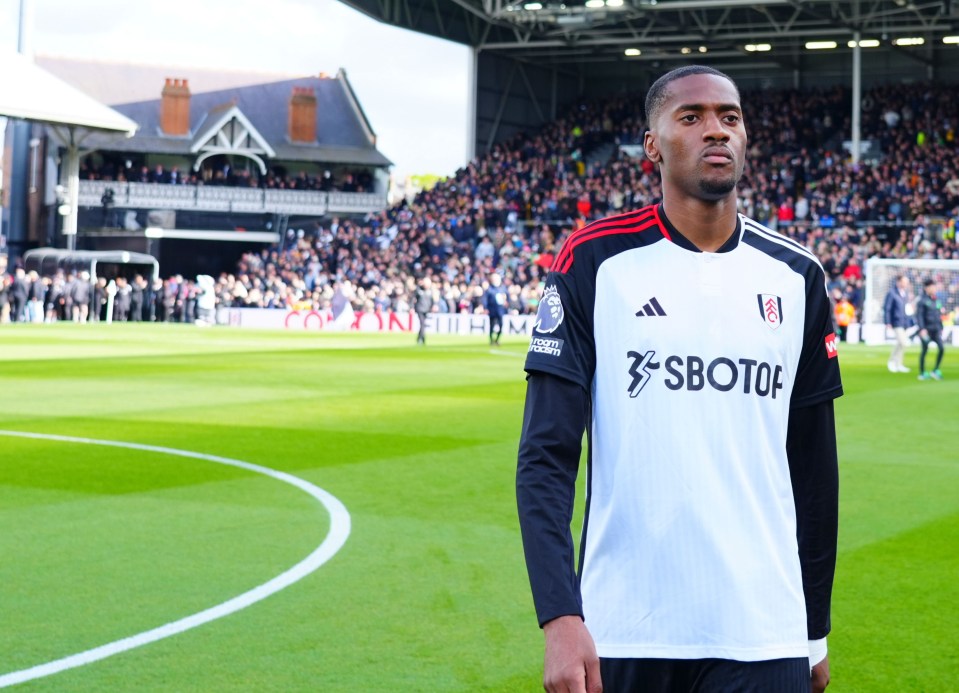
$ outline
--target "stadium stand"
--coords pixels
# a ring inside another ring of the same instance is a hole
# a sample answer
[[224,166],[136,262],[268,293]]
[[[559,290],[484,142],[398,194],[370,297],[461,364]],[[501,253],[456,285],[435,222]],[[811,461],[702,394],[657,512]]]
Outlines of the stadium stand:
[[[318,221],[306,228],[289,228],[277,246],[241,257],[235,272],[221,274],[216,284],[218,306],[326,309],[338,294],[348,298],[356,311],[407,312],[416,277],[432,276],[437,309],[441,312],[482,312],[482,298],[491,272],[501,273],[508,291],[510,313],[534,313],[542,281],[556,252],[569,232],[596,218],[648,204],[659,199],[659,176],[636,148],[645,129],[641,94],[600,102],[580,103],[541,131],[500,143],[430,190],[385,211]],[[827,271],[830,293],[848,298],[859,314],[862,309],[865,263],[870,258],[959,259],[954,228],[959,214],[959,150],[956,139],[959,109],[949,85],[916,84],[873,88],[864,97],[862,131],[871,155],[855,166],[843,151],[843,133],[848,132],[849,92],[839,86],[825,90],[760,92],[743,101],[760,105],[745,113],[752,152],[740,191],[743,212],[815,250]],[[142,319],[192,321],[196,294],[193,280],[173,277],[146,291]],[[2,291],[12,295],[13,277]]]

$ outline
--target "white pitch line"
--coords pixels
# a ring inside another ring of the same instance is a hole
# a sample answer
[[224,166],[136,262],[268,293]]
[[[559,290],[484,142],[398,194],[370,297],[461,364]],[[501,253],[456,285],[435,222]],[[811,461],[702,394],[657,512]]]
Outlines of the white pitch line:
[[303,560],[283,573],[251,590],[218,605],[162,626],[85,651],[29,668],[0,675],[0,688],[48,676],[73,668],[85,665],[183,632],[239,611],[295,583],[313,572],[334,556],[345,543],[350,533],[351,523],[349,512],[339,500],[324,490],[300,478],[265,467],[233,459],[164,447],[132,443],[36,433],[0,430],[0,435],[45,440],[126,448],[199,459],[240,468],[264,475],[299,488],[321,503],[330,514],[330,531],[320,545]]

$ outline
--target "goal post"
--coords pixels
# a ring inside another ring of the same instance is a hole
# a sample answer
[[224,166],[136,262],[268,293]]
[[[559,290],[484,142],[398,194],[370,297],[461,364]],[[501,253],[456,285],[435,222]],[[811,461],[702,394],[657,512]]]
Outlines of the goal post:
[[868,344],[883,344],[893,340],[893,335],[887,331],[884,321],[883,307],[886,295],[893,287],[898,276],[905,275],[911,280],[911,286],[907,306],[907,314],[911,319],[914,314],[916,301],[921,294],[924,282],[931,278],[939,283],[939,298],[945,310],[943,318],[944,328],[944,341],[959,346],[959,330],[954,326],[959,318],[959,260],[909,259],[870,258],[865,264],[865,296],[861,319],[861,339]]

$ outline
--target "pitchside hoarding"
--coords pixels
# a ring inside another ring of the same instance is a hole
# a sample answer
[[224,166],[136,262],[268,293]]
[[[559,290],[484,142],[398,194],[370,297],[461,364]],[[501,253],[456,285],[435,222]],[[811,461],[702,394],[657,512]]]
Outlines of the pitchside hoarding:
[[[374,312],[370,313],[356,312],[349,316],[334,317],[330,311],[241,308],[219,309],[217,323],[238,327],[258,329],[280,329],[317,332],[348,331],[416,334],[419,329],[419,320],[414,313]],[[434,313],[427,317],[426,332],[432,334],[489,335],[489,319],[487,315]],[[535,318],[533,315],[507,316],[503,320],[503,335],[530,335]]]

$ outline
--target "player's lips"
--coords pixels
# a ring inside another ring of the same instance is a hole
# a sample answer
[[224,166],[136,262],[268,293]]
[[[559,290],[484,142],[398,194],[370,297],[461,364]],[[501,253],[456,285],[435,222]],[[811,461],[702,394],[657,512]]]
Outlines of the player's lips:
[[705,162],[711,164],[719,164],[721,165],[730,163],[734,160],[731,151],[725,147],[719,146],[713,146],[706,149],[702,155]]

